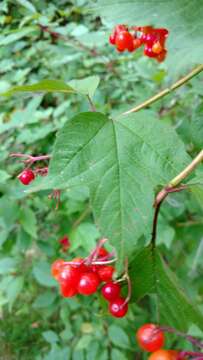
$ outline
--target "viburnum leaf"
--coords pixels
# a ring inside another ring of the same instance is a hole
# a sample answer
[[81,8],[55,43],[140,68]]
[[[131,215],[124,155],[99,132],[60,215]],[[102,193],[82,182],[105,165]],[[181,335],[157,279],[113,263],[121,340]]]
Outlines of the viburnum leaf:
[[56,189],[65,188],[69,189],[77,185],[86,185],[89,189],[91,203],[95,220],[102,235],[108,237],[111,243],[117,250],[121,263],[125,256],[131,256],[132,250],[143,243],[138,241],[141,236],[145,235],[145,241],[149,241],[151,229],[153,210],[154,191],[157,185],[164,185],[181,170],[185,167],[189,160],[182,143],[172,128],[160,122],[151,111],[144,111],[143,112],[125,117],[121,120],[113,120],[102,114],[89,112],[79,114],[68,121],[58,134],[50,164],[48,177],[44,178],[41,183],[33,183],[32,191],[49,188]]
[[105,23],[112,27],[117,24],[125,24],[130,26],[134,25],[141,26],[152,25],[156,27],[164,27],[168,29],[170,33],[167,42],[168,54],[166,62],[169,66],[169,71],[176,74],[183,73],[186,68],[191,67],[196,64],[200,64],[203,56],[202,38],[203,36],[203,25],[202,21],[203,13],[203,2],[198,0],[178,0],[180,1],[172,0],[128,0],[98,0],[94,6],[96,14],[102,17]]
[[133,295],[132,300],[135,301],[144,297],[145,295],[156,294],[159,316],[160,316],[159,323],[162,325],[167,325],[186,332],[191,324],[196,324],[199,328],[203,330],[203,317],[197,306],[192,304],[178,283],[174,273],[168,267],[157,250],[152,250],[150,246],[143,249],[134,257],[132,264],[129,269],[129,272],[132,283]]
[[3,93],[0,94],[2,96],[11,96],[17,93],[30,93],[31,95],[34,93],[38,93],[57,92],[72,93],[76,92],[73,88],[64,82],[60,80],[54,80],[47,79],[40,81],[40,82],[29,85],[19,85],[12,87],[7,91]]

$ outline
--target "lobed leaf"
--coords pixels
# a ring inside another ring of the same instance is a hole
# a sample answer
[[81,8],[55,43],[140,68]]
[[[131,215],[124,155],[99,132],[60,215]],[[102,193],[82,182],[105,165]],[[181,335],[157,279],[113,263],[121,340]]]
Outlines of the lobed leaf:
[[33,185],[35,190],[46,188],[70,188],[77,185],[86,185],[89,189],[91,202],[96,223],[100,229],[101,234],[109,238],[111,243],[118,251],[120,263],[122,263],[125,256],[131,256],[132,251],[141,244],[138,239],[145,234],[145,241],[149,241],[153,212],[152,207],[154,196],[154,190],[157,185],[165,184],[185,166],[188,160],[184,147],[173,129],[157,120],[154,114],[146,110],[139,114],[134,114],[117,121],[110,119],[99,113],[82,113],[69,120],[58,134],[49,170],[49,176],[39,185]]

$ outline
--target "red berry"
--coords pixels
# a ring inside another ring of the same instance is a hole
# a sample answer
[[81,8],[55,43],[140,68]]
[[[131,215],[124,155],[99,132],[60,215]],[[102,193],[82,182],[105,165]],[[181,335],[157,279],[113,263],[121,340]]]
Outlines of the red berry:
[[136,335],[137,341],[140,347],[144,350],[149,352],[153,352],[160,349],[164,344],[164,333],[154,324],[146,324],[139,328],[139,329]]
[[145,46],[144,51],[144,55],[149,56],[147,57],[153,58],[158,57],[156,56],[158,55],[153,52],[151,47],[147,46]]
[[118,298],[111,302],[110,301],[109,308],[109,312],[115,317],[124,317],[126,314],[128,310],[128,304],[123,304],[125,303],[125,299],[121,297],[118,297]]
[[161,349],[159,350],[154,352],[149,356],[148,360],[177,360],[178,358],[179,352],[174,350],[167,350]]
[[131,49],[133,47],[134,49],[133,42],[133,36],[127,31],[121,31],[117,34],[116,38],[116,42],[117,50],[120,51],[124,51],[126,49]]
[[64,297],[71,297],[75,296],[78,292],[76,287],[72,286],[69,286],[69,284],[63,283],[61,283],[60,286],[61,295]]
[[60,259],[56,260],[51,266],[51,273],[53,277],[57,280],[58,280],[59,275],[64,265],[64,260]]
[[22,184],[27,185],[29,185],[35,178],[34,172],[30,169],[24,169],[22,173],[18,175],[18,178]]
[[78,289],[78,292],[83,295],[90,295],[96,292],[100,282],[99,278],[96,273],[90,272],[86,272],[88,273],[83,273],[80,278],[77,289]]
[[109,36],[109,43],[113,45],[115,45],[116,37],[115,31],[114,33]]
[[146,35],[145,39],[145,43],[148,45],[152,45],[157,41],[157,37],[154,33],[150,33]]
[[76,287],[78,283],[80,278],[80,274],[81,274],[78,268],[72,266],[67,264],[68,265],[64,265],[60,272],[59,271],[58,280],[59,282],[67,286],[74,287]]
[[140,38],[134,38],[133,42],[134,48],[134,49],[138,49],[142,44],[142,42]]
[[108,282],[112,280],[113,272],[114,274],[115,268],[113,266],[103,265],[101,266],[99,266],[97,270],[97,273],[101,281],[106,282]]
[[120,293],[120,289],[121,291],[119,284],[111,282],[109,282],[104,285],[101,290],[102,294],[102,295],[107,301],[111,301],[111,302],[119,297]]

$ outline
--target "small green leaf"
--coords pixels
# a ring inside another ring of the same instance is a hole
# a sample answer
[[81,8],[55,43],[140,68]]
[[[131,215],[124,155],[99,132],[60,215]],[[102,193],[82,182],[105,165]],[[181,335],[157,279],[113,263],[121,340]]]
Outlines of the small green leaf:
[[8,179],[10,178],[10,175],[5,171],[4,170],[0,170],[0,184],[5,184]]
[[47,342],[51,344],[55,343],[59,341],[59,337],[58,336],[54,331],[49,330],[42,333],[42,334],[44,338]]
[[35,278],[40,285],[46,286],[48,287],[57,286],[57,284],[55,280],[51,277],[50,270],[50,266],[47,262],[43,261],[39,261],[41,262],[36,263],[33,269],[33,274]]
[[14,303],[14,302],[18,296],[21,292],[22,288],[23,288],[24,280],[23,276],[17,276],[19,277],[14,277],[12,281],[9,284],[6,290],[7,298],[8,296],[9,307],[9,311],[11,311],[12,307]]
[[100,80],[101,79],[97,76],[92,76],[79,80],[71,80],[69,83],[69,84],[75,91],[84,95],[88,95],[91,98],[93,98],[95,92],[99,84]]
[[32,303],[33,308],[37,309],[40,308],[45,308],[51,305],[52,305],[55,300],[57,296],[57,294],[55,292],[47,291],[42,294],[38,295],[38,296],[35,300],[33,304]]
[[32,93],[38,93],[57,92],[70,93],[74,93],[75,91],[72,87],[68,85],[64,82],[60,80],[52,80],[46,79],[48,80],[43,80],[37,83],[30,85],[23,85],[15,86],[11,88],[7,91],[3,93],[0,94],[2,96],[10,96],[17,93]]
[[4,257],[6,258],[0,259],[0,274],[4,274],[14,271],[16,267],[16,260],[14,258],[8,257]]
[[121,327],[114,325],[110,325],[108,331],[110,341],[115,345],[122,348],[129,348],[130,346],[129,338],[125,331]]
[[25,207],[20,210],[19,220],[24,230],[30,235],[35,238],[37,237],[37,222],[35,214],[30,208],[26,207]]
[[96,245],[96,241],[99,237],[100,236],[99,232],[96,227],[93,223],[89,223],[85,222],[81,224],[75,229],[70,233],[70,239],[72,244],[71,249],[71,251],[77,250],[76,249],[81,246],[88,252],[91,251],[95,246]]

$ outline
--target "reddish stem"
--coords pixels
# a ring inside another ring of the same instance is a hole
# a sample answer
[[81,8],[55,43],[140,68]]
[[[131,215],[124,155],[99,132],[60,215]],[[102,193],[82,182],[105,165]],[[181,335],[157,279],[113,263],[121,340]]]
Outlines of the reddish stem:
[[48,160],[51,158],[51,155],[47,155],[33,156],[28,154],[18,153],[12,153],[11,152],[10,157],[23,158],[27,158],[27,159],[22,161],[26,164],[32,164],[37,161],[41,161]]
[[203,349],[203,342],[202,342],[195,338],[190,335],[188,335],[184,333],[180,332],[173,328],[165,326],[162,326],[157,329],[159,329],[163,330],[162,331],[176,334],[178,336],[183,337],[190,342],[195,346],[199,347],[199,348]]

